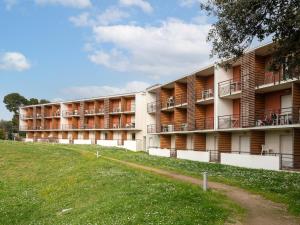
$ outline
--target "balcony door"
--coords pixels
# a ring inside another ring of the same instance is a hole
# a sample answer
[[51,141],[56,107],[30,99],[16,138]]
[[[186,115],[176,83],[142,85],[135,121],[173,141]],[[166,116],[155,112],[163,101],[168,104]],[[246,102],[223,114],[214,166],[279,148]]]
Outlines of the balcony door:
[[239,151],[242,153],[250,153],[250,137],[248,136],[239,136]]
[[291,112],[292,102],[292,96],[290,95],[282,95],[281,98],[281,108],[282,113],[287,112]]
[[286,168],[287,167],[293,167],[293,139],[292,135],[281,135],[280,138],[280,152],[282,155],[282,166]]

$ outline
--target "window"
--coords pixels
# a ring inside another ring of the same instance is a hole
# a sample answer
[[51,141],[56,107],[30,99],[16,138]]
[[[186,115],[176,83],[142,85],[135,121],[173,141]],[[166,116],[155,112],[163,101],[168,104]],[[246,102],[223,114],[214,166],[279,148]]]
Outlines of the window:
[[131,135],[131,139],[134,140],[136,139],[136,137],[135,133],[132,133]]

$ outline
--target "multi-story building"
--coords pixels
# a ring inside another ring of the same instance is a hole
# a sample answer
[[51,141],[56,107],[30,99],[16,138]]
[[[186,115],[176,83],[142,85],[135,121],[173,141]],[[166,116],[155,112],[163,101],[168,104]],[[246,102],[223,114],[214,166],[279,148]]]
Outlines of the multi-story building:
[[291,168],[300,168],[300,125],[299,120],[300,98],[300,87],[299,74],[288,74],[282,69],[278,72],[269,72],[268,66],[272,57],[272,45],[270,44],[252,50],[248,52],[236,62],[228,61],[232,65],[227,69],[211,65],[192,74],[163,85],[152,87],[147,90],[148,99],[152,99],[147,108],[148,120],[147,126],[149,153],[153,155],[166,156],[175,156],[179,158],[208,162],[215,161],[231,165],[270,169]]
[[56,141],[60,143],[89,144],[97,144],[105,146],[122,146],[132,150],[141,150],[145,148],[146,133],[145,126],[146,96],[143,91],[138,93],[134,93],[112,96],[54,103],[26,106],[20,108],[20,131],[26,131],[26,141],[30,142],[35,141]]
[[99,98],[22,107],[20,111],[20,130],[26,131],[26,141],[42,140],[52,138],[57,139],[61,143],[90,144],[94,143],[106,146],[122,146],[129,149],[136,150],[146,149],[153,155],[179,158],[205,162],[218,162],[225,164],[254,168],[275,169],[300,169],[300,74],[288,74],[283,68],[278,72],[270,72],[268,68],[272,57],[272,43],[248,51],[237,61],[227,61],[231,65],[228,69],[211,65],[196,72],[165,84],[149,87],[145,92]]

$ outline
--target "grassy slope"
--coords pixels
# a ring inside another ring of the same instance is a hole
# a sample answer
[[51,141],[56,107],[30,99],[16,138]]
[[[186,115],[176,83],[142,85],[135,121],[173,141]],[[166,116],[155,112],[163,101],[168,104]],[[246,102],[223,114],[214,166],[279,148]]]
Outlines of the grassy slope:
[[[223,224],[225,220],[241,212],[236,206],[229,202],[222,196],[214,192],[203,193],[198,187],[170,180],[154,175],[136,170],[101,159],[96,159],[94,154],[96,147],[76,146],[48,145],[39,144],[9,143],[0,142],[0,224],[114,224],[118,225],[123,224],[131,225],[138,224]],[[74,208],[69,213],[61,214],[61,209]],[[145,157],[142,153],[137,156]],[[129,157],[134,155],[130,153]]]
[[186,160],[180,160],[172,158],[165,158],[150,156],[145,153],[132,153],[123,151],[109,150],[103,150],[101,154],[129,161],[140,163],[146,165],[162,168],[198,177],[200,177],[202,172],[208,171],[210,180],[222,182],[244,188],[253,192],[261,194],[270,199],[275,201],[284,203],[288,205],[290,212],[296,215],[300,215],[300,173],[277,172],[273,171],[250,169],[236,167],[217,164],[213,164],[194,162]]

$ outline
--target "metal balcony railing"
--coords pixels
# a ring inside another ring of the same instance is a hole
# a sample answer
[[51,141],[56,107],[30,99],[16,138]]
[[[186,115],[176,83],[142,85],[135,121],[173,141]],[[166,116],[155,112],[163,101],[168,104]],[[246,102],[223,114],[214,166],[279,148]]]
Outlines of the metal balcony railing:
[[148,134],[153,133],[157,133],[157,131],[156,124],[149,124],[151,125],[147,125],[147,133],[150,133]]
[[125,108],[124,111],[125,112],[135,112],[136,108],[136,106],[133,102],[130,106]]
[[214,89],[207,89],[205,90],[196,92],[196,99],[202,101],[213,98],[214,96]]
[[165,109],[172,108],[175,106],[175,101],[174,96],[172,96],[168,97],[166,100],[162,100],[161,103],[161,109]]
[[228,80],[218,83],[219,97],[230,95],[237,93],[239,91],[241,91],[241,81],[239,80],[232,79]]
[[238,114],[231,114],[233,115],[229,115],[219,116],[218,119],[218,125],[219,129],[223,129],[236,128],[240,128],[240,115]]
[[122,111],[121,108],[122,107],[116,107],[112,109],[111,113],[120,113]]
[[288,81],[294,80],[298,80],[300,79],[300,75],[299,73],[297,74],[279,73],[280,72],[276,73],[270,72],[269,73],[265,73],[263,79],[258,80],[256,83],[256,87],[259,87],[265,85],[278,85],[282,83],[284,83]]
[[174,132],[174,124],[173,123],[169,123],[167,124],[163,124],[161,127],[161,132]]
[[75,129],[79,129],[79,126],[78,125],[68,124],[62,124],[61,126],[63,130]]
[[298,124],[300,120],[299,121],[300,109],[297,107],[289,107],[287,108],[283,108],[270,110],[258,111],[256,113],[256,126],[276,126],[285,125]]
[[44,113],[44,117],[60,117],[61,115],[60,110],[55,111],[57,112],[46,112]]
[[156,102],[150,102],[152,103],[148,103],[147,106],[147,112],[150,113],[155,113],[156,112],[156,108],[157,104]]
[[78,116],[80,116],[79,110],[67,110],[62,112],[63,117]]
[[33,114],[21,114],[20,117],[22,120],[31,119],[33,119]]
[[214,117],[204,117],[206,118],[198,119],[197,118],[196,122],[195,126],[196,130],[210,129],[214,129]]
[[183,95],[176,96],[175,99],[175,106],[181,106],[187,104],[187,94],[181,94]]

